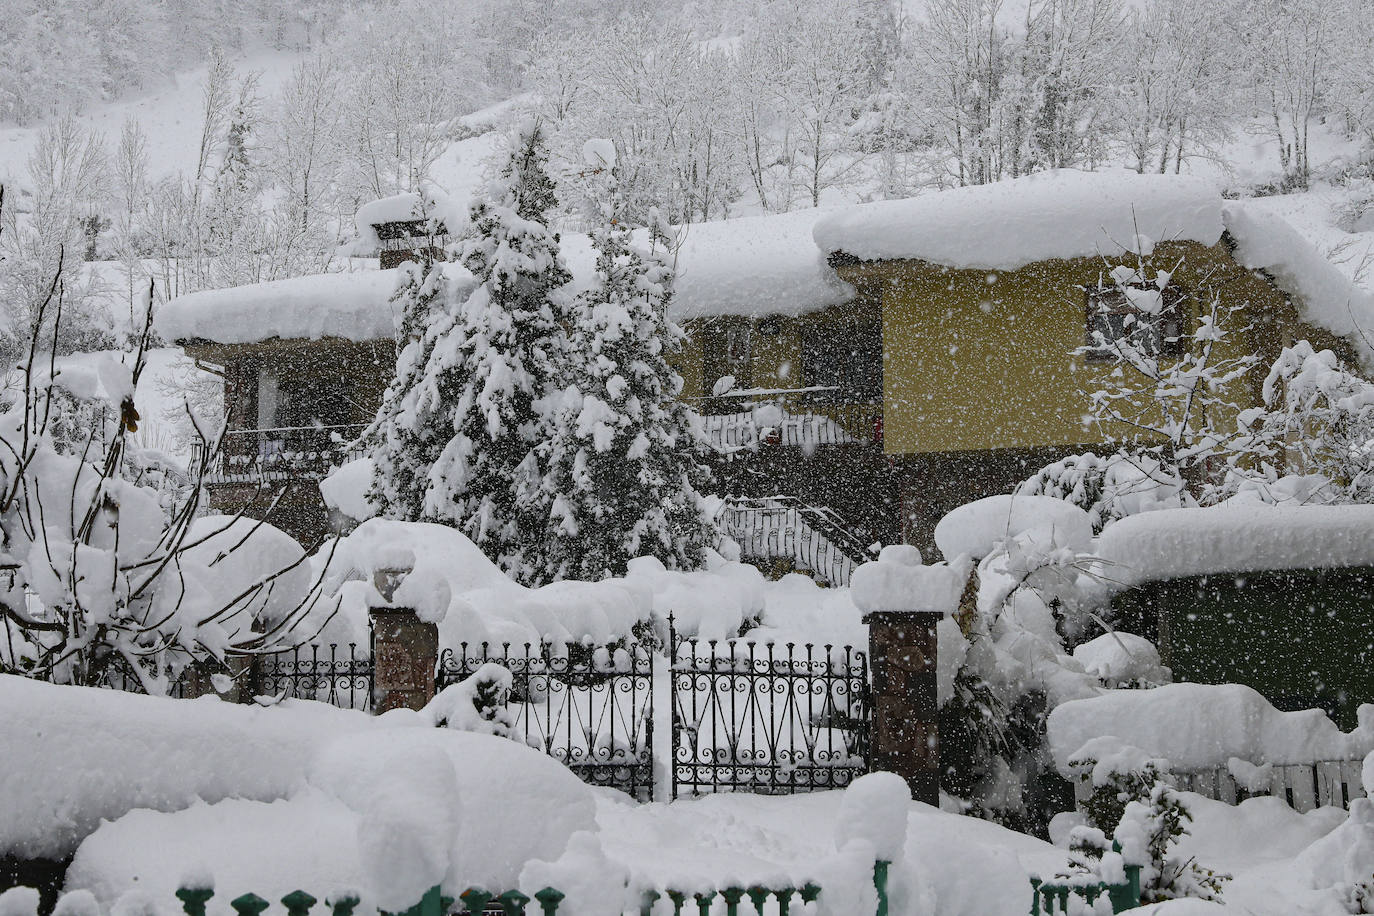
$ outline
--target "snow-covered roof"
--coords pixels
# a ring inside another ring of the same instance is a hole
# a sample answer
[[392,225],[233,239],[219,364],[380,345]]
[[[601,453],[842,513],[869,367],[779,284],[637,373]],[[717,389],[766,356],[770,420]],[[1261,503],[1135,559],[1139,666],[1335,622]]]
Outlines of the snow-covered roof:
[[814,241],[824,253],[842,252],[865,260],[916,259],[958,268],[1012,270],[1040,260],[1119,254],[1137,249],[1136,238],[1155,241],[1188,240],[1214,245],[1222,234],[1222,198],[1208,181],[1185,176],[1140,174],[1124,170],[1091,172],[1063,169],[997,183],[929,193],[908,199],[868,203],[833,213],[815,224]]
[[421,202],[420,194],[407,192],[370,201],[360,206],[355,215],[355,225],[360,228],[398,221],[407,221],[416,219]]
[[[796,213],[694,224],[683,228],[676,262],[677,283],[670,315],[676,320],[731,315],[798,315],[850,300],[854,290],[835,276],[811,241],[812,227],[823,211],[801,211]],[[354,340],[369,340],[392,336],[398,316],[388,300],[396,287],[395,271],[361,271],[312,276],[189,294],[165,304],[155,319],[159,332],[169,340],[201,339],[224,343],[251,343],[269,339],[339,337]],[[565,232],[561,237],[562,252],[575,278],[574,288],[585,286],[594,271],[595,256],[587,235]],[[398,198],[387,198],[360,209],[359,222],[369,206],[384,217],[400,210],[388,210]],[[457,264],[448,264],[451,275],[469,276]]]
[[1130,585],[1165,579],[1205,575],[1297,569],[1324,569],[1374,566],[1374,506],[1293,506],[1236,505],[1205,508],[1166,509],[1130,516],[1106,527],[1097,542],[1095,553],[1103,560],[1105,577],[1115,583]]
[[273,338],[296,339],[343,338],[360,342],[393,336],[397,316],[389,300],[397,284],[397,270],[365,270],[316,275],[193,293],[173,299],[158,310],[154,323],[161,336],[172,341],[199,339],[229,344],[254,343]]
[[1245,267],[1268,271],[1280,288],[1296,298],[1299,311],[1306,320],[1346,338],[1355,345],[1367,363],[1374,363],[1374,350],[1366,336],[1374,327],[1374,290],[1360,282],[1367,258],[1374,253],[1374,242],[1364,233],[1364,250],[1349,246],[1362,240],[1360,236],[1339,231],[1320,216],[1303,212],[1303,206],[1314,203],[1310,195],[1287,196],[1230,201],[1225,206],[1225,226],[1236,243],[1235,257]]

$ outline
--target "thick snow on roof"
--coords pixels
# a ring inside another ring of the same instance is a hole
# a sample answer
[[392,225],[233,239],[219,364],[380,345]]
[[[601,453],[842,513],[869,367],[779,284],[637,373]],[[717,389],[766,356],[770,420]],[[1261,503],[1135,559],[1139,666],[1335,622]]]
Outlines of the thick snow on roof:
[[1374,506],[1308,506],[1278,507],[1245,505],[1160,510],[1131,516],[1109,525],[1098,539],[1096,553],[1106,564],[1105,575],[1109,580],[1128,585],[1170,578],[1290,569],[1374,566]]
[[[677,321],[726,315],[764,316],[776,314],[796,316],[850,300],[853,288],[836,277],[811,239],[814,223],[832,211],[807,210],[788,213],[691,224],[679,228],[680,246],[676,255],[676,286],[670,314]],[[584,286],[594,271],[595,255],[586,234],[562,233],[562,251],[579,289]]]
[[1142,175],[1124,169],[1091,173],[1065,169],[992,184],[925,194],[910,199],[877,202],[850,208],[821,219],[815,226],[814,241],[826,253],[841,251],[865,260],[910,258],[958,268],[1012,270],[1040,260],[1117,254],[1136,249],[1137,235],[1151,241],[1191,240],[1212,246],[1222,234],[1222,199],[1211,183],[1186,176]]
[[[1225,226],[1236,243],[1235,257],[1243,266],[1267,271],[1284,291],[1295,297],[1304,319],[1351,340],[1366,361],[1374,364],[1374,349],[1365,337],[1374,326],[1374,290],[1362,284],[1359,275],[1374,252],[1374,240],[1369,233],[1346,233],[1329,224],[1327,206],[1313,194],[1230,201],[1225,206]],[[1315,204],[1321,213],[1309,212]]]
[[678,320],[732,314],[760,316],[772,314],[799,315],[848,300],[854,295],[851,288],[837,279],[811,240],[816,221],[825,217],[828,211],[808,210],[785,214],[696,224],[683,228],[684,241],[678,255],[675,316]]
[[329,336],[361,341],[392,337],[396,319],[390,298],[397,284],[397,270],[330,273],[194,293],[173,299],[158,310],[154,323],[161,336],[172,341],[203,339],[223,343],[251,343],[271,339],[317,339]]
[[[676,320],[725,315],[798,315],[849,300],[854,290],[835,276],[811,241],[812,226],[823,211],[802,211],[797,213],[696,224],[683,228],[677,258],[677,286],[670,315]],[[224,343],[252,343],[276,337],[286,339],[337,337],[353,340],[373,340],[392,336],[398,316],[389,300],[396,285],[396,270],[325,274],[189,294],[172,300],[160,309],[155,324],[165,338],[175,341],[197,338]],[[562,251],[575,278],[574,289],[587,285],[594,269],[595,256],[586,234],[562,233]],[[449,264],[450,276],[471,278],[459,265]],[[380,206],[398,198],[374,202],[384,216],[390,211]]]
[[407,192],[374,200],[360,206],[355,216],[355,225],[361,228],[365,226],[369,227],[390,222],[416,220],[421,199],[419,193]]

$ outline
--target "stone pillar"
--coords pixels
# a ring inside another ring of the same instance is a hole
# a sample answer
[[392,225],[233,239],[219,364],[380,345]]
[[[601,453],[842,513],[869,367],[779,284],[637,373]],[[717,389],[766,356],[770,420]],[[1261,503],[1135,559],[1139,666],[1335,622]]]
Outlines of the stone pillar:
[[398,708],[420,709],[434,697],[435,673],[438,656],[437,625],[420,621],[415,612],[407,608],[375,607],[370,610],[374,669],[373,712],[379,713]]
[[938,806],[940,780],[937,685],[936,681],[937,625],[943,613],[903,611],[872,611],[862,618],[869,628],[869,654],[873,699],[870,770],[893,772],[905,778],[914,800]]

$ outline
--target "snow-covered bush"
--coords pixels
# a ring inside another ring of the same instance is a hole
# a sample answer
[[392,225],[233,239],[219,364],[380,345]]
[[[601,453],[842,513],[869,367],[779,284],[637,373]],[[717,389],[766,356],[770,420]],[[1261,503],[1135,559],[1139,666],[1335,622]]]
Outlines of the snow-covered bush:
[[422,710],[422,715],[432,719],[436,726],[475,732],[519,740],[514,713],[508,706],[514,677],[509,669],[495,663],[485,663],[464,681],[444,687]]
[[[217,455],[220,434],[191,415],[200,440],[192,466],[188,500],[164,507],[164,493],[142,481],[142,467],[129,460],[129,440],[141,419],[133,403],[151,337],[152,290],[145,295],[138,348],[121,359],[58,362],[51,342],[60,338],[63,318],[57,279],[37,309],[20,375],[19,398],[0,415],[0,565],[9,575],[0,590],[1,670],[75,684],[103,684],[120,668],[127,685],[163,694],[192,661],[251,655],[309,635],[298,633],[318,596],[305,575],[305,552],[289,538],[264,523],[196,521],[202,484]],[[57,442],[55,428],[63,405],[58,393],[93,405],[82,441]]]
[[1064,783],[1053,771],[1043,738],[1047,713],[1060,701],[1094,694],[1101,686],[1065,651],[1064,636],[1082,629],[1082,582],[1091,567],[1092,526],[1088,514],[1067,502],[1045,496],[1018,494],[986,498],[956,509],[944,517],[936,528],[936,543],[947,556],[956,551],[980,557],[976,593],[967,594],[957,617],[968,645],[950,697],[941,708],[943,786],[946,792],[964,802],[968,811],[1023,830],[1042,834],[1065,798]]
[[1092,827],[1106,834],[1116,829],[1128,804],[1148,799],[1155,785],[1167,778],[1169,765],[1167,760],[1151,757],[1144,752],[1108,737],[1087,744],[1068,760],[1077,780],[1090,785],[1090,792],[1082,807]]
[[1188,897],[1220,902],[1223,888],[1231,876],[1216,871],[1178,852],[1178,841],[1189,832],[1187,825],[1193,818],[1179,791],[1160,779],[1151,786],[1147,798],[1128,803],[1114,834],[1127,857],[1142,862],[1141,881],[1141,900],[1143,904],[1157,903],[1165,900]]
[[[1250,458],[1255,470],[1235,474],[1230,482],[1232,492],[1249,490],[1265,501],[1278,503],[1285,495],[1295,502],[1374,502],[1374,384],[1342,366],[1332,350],[1317,350],[1304,339],[1283,350],[1270,369],[1263,386],[1264,406],[1244,411],[1238,419],[1242,434],[1235,448]],[[1293,481],[1292,474],[1305,475]]]
[[1068,501],[1088,513],[1095,532],[1100,533],[1105,526],[1121,518],[1151,509],[1180,507],[1191,502],[1181,478],[1177,473],[1162,467],[1157,456],[1131,450],[1123,450],[1101,458],[1092,452],[1068,456],[1041,469],[1020,485],[1017,494],[1050,496]]
[[1226,453],[1239,433],[1221,420],[1240,411],[1241,385],[1258,359],[1230,345],[1245,329],[1236,325],[1245,303],[1228,303],[1221,276],[1203,276],[1192,293],[1198,302],[1197,318],[1185,321],[1171,279],[1178,266],[1163,270],[1152,263],[1153,240],[1137,237],[1134,247],[1140,253],[1133,264],[1106,264],[1099,284],[1102,327],[1120,326],[1111,338],[1097,326],[1091,343],[1076,350],[1077,354],[1111,361],[1098,389],[1084,392],[1094,423],[1106,440],[1124,452],[1153,459],[1150,465],[1136,464],[1166,488],[1180,478],[1200,494],[1206,481],[1208,460]]

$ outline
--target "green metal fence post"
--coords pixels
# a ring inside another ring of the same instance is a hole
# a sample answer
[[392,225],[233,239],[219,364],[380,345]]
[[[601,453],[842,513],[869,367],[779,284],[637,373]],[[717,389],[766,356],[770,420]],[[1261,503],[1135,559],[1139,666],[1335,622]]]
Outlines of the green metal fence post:
[[682,916],[682,912],[683,906],[686,900],[686,894],[678,890],[668,889],[666,893],[668,897],[672,902],[674,907],[673,916]]
[[800,889],[801,899],[803,903],[809,903],[817,900],[821,892],[821,888],[813,883],[808,883]]
[[[360,901],[358,897],[351,894],[347,894],[331,900],[326,900],[332,908],[332,916],[353,916],[353,912]],[[254,914],[246,913],[241,913],[241,916],[254,916]]]
[[310,908],[317,902],[317,898],[301,890],[296,890],[281,898],[281,902],[287,909],[289,916],[309,916]]
[[505,916],[524,916],[526,909],[526,904],[532,899],[515,889],[511,889],[500,895],[497,899],[502,907]]
[[792,895],[796,892],[794,888],[787,887],[779,889],[774,892],[778,905],[778,916],[789,916],[790,905]]
[[736,887],[729,887],[720,891],[720,894],[725,901],[727,906],[727,916],[739,916],[739,905],[745,895],[743,889]]
[[1040,911],[1040,887],[1042,883],[1042,879],[1038,877],[1031,877],[1030,882],[1032,889],[1032,906],[1030,912],[1030,916],[1041,916]]
[[494,895],[479,888],[469,888],[460,895],[466,909],[466,913],[470,916],[477,916],[482,913],[488,903],[493,899]]
[[182,902],[182,907],[187,916],[205,916],[206,902],[214,896],[214,888],[206,887],[193,887],[191,888],[180,888],[174,893]]
[[769,896],[772,892],[766,888],[758,886],[749,887],[746,892],[754,908],[756,913],[762,914],[764,904]]
[[640,910],[641,916],[652,916],[652,910],[654,905],[661,896],[657,890],[651,889],[647,889],[642,894]]
[[877,894],[877,905],[876,916],[888,916],[889,909],[888,882],[890,861],[878,860],[874,864],[874,883]]
[[239,916],[257,916],[270,906],[268,901],[251,892],[242,895],[230,902],[230,906],[234,909]]
[[715,890],[710,892],[696,893],[694,896],[698,906],[699,916],[710,916],[711,901],[717,896]]
[[535,898],[539,903],[543,911],[544,916],[556,916],[559,904],[565,897],[563,893],[551,887],[547,887],[535,893]]

